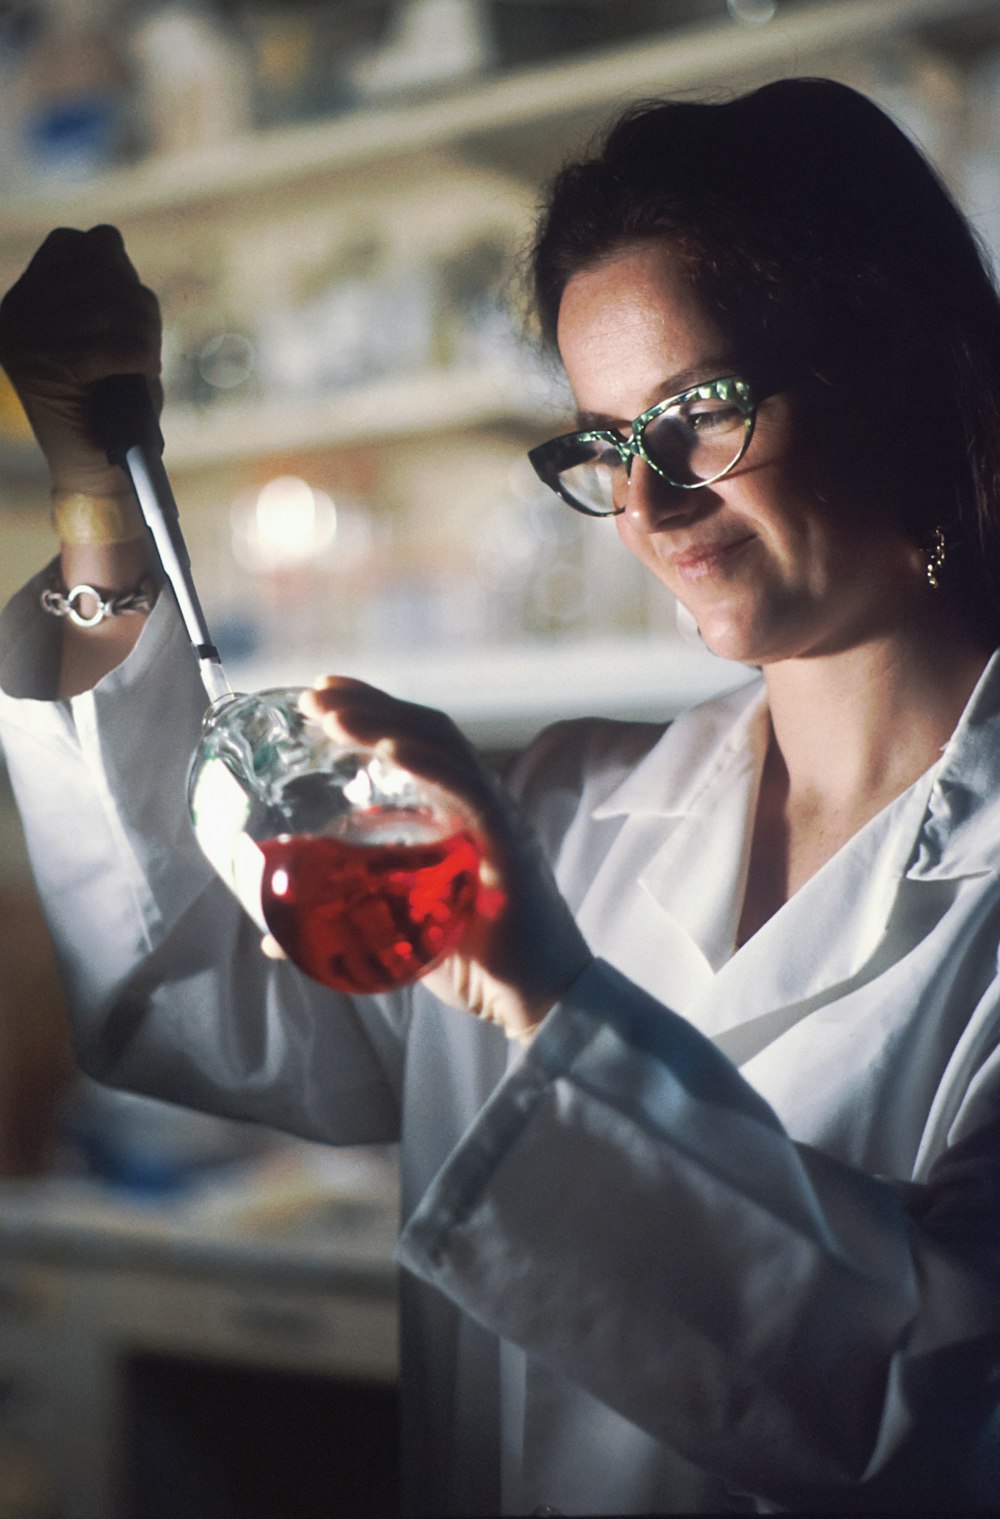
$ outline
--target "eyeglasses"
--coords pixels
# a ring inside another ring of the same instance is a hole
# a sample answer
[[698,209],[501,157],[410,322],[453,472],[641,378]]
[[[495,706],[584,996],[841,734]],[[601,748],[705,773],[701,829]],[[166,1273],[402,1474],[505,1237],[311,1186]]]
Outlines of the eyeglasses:
[[627,486],[633,460],[638,456],[674,488],[691,491],[713,483],[730,473],[745,455],[753,433],[757,406],[779,387],[756,395],[745,378],[731,374],[702,383],[666,399],[641,414],[631,424],[629,438],[607,428],[564,434],[532,449],[527,456],[540,479],[576,511],[593,516],[617,515],[624,511]]

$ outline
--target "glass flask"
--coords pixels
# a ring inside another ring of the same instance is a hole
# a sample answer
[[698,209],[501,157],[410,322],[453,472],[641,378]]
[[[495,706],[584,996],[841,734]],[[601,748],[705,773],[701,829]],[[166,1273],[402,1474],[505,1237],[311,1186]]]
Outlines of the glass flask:
[[337,746],[298,706],[304,688],[288,687],[251,695],[223,694],[209,708],[188,778],[188,807],[200,848],[261,930],[270,933],[297,966],[321,983],[352,993],[372,993],[407,984],[428,972],[459,945],[478,906],[480,849],[475,829],[460,803],[441,788],[416,776],[370,748]]

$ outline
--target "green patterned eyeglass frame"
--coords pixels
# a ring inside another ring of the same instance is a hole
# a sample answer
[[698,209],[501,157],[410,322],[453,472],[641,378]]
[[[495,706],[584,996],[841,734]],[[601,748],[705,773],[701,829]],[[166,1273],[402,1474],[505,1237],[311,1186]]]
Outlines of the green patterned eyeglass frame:
[[[657,403],[632,421],[628,439],[609,429],[597,429],[563,434],[529,450],[528,458],[540,480],[575,510],[589,516],[600,517],[619,515],[625,507],[598,510],[577,501],[561,483],[560,474],[571,458],[580,445],[599,442],[609,445],[617,452],[629,478],[633,459],[639,456],[658,475],[676,489],[695,490],[712,484],[728,475],[744,457],[753,435],[757,406],[781,387],[775,386],[757,394],[748,380],[739,374],[730,373],[692,386]],[[737,455],[722,469],[704,480],[677,481],[649,455],[644,445],[643,435],[647,426],[671,407],[698,399],[727,401],[735,404],[743,416],[743,430]]]

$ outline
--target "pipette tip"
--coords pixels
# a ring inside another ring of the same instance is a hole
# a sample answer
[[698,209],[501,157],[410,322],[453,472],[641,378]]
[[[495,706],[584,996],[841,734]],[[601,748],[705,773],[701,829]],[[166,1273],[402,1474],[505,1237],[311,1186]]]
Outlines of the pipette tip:
[[199,666],[202,682],[211,701],[217,700],[221,697],[233,694],[232,689],[221,663],[214,659],[206,658],[199,658]]

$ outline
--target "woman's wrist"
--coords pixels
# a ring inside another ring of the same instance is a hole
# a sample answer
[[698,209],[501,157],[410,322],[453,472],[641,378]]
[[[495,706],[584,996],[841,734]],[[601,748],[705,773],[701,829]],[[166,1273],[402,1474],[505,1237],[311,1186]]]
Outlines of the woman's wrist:
[[112,617],[150,613],[156,600],[157,588],[151,576],[146,573],[138,583],[124,591],[79,582],[71,587],[63,584],[58,575],[42,590],[40,599],[43,610],[56,617],[66,617],[76,627],[91,630]]
[[[105,543],[62,543],[59,563],[61,588],[67,597],[79,587],[88,587],[104,602],[132,593],[140,593],[145,608],[155,602],[158,580],[147,535],[119,542]],[[67,616],[62,619],[62,653],[58,695],[66,697],[91,688],[126,657],[137,640],[149,613],[136,605],[129,615],[106,615],[90,625],[83,625]],[[86,619],[97,607],[93,597],[83,592],[73,602]]]
[[52,520],[58,537],[65,546],[98,546],[123,544],[145,537],[145,526],[131,487],[127,485],[123,489],[103,494],[68,489],[54,488],[52,492]]
[[116,595],[131,591],[155,576],[155,568],[148,535],[144,534],[118,542],[62,542],[60,554],[61,581],[67,591],[80,584],[86,584],[106,595]]
[[[508,1038],[524,1046],[530,1044],[543,1022],[557,1005],[563,1001],[581,974],[593,961],[593,955],[581,939],[578,955],[568,964],[563,976],[545,991],[503,1006],[503,1012],[494,1020],[501,1022]],[[489,1013],[485,1013],[486,1020],[493,1021]]]

